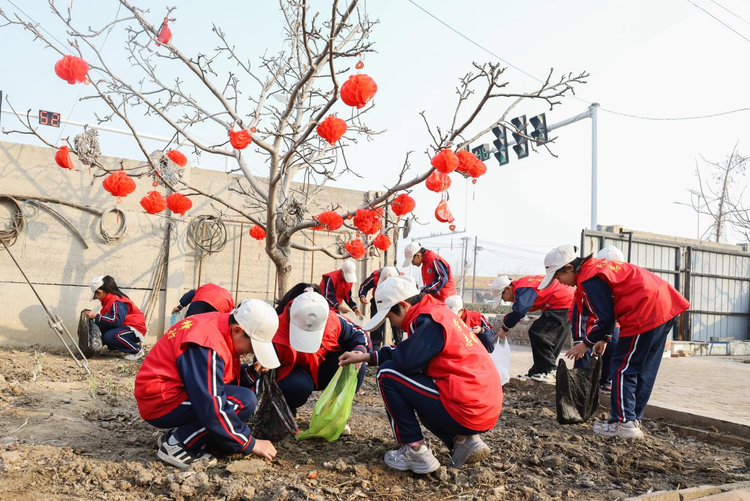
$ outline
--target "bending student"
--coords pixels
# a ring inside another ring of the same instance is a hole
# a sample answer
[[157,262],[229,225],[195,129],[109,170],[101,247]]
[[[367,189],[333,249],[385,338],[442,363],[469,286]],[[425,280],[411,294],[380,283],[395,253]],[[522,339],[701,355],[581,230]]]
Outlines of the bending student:
[[405,261],[403,265],[404,269],[410,265],[421,267],[421,272],[424,285],[421,292],[429,294],[443,302],[449,297],[457,294],[457,292],[451,271],[450,265],[440,256],[434,252],[423,248],[419,242],[411,242],[404,250]]
[[325,298],[328,302],[332,310],[338,313],[346,314],[352,311],[359,317],[362,317],[362,313],[352,298],[351,291],[353,284],[356,283],[356,270],[354,262],[350,260],[344,260],[341,269],[323,275],[320,285],[320,289]]
[[191,290],[184,294],[180,300],[178,305],[173,308],[172,314],[178,313],[185,307],[189,305],[188,309],[185,315],[186,318],[197,314],[212,312],[227,313],[232,311],[235,307],[234,299],[228,291],[222,287],[211,283],[206,283],[195,289]]

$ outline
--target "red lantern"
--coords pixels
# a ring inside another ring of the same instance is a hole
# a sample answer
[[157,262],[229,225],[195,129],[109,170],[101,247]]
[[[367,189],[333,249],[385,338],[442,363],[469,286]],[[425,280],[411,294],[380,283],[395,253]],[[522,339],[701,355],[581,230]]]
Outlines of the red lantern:
[[365,234],[369,235],[373,235],[379,232],[382,226],[381,220],[379,218],[375,218],[373,221],[372,225],[369,232],[365,232]]
[[438,221],[445,223],[453,223],[454,219],[446,201],[447,200],[441,200],[438,205],[435,211],[435,216]]
[[121,197],[124,197],[134,192],[136,187],[135,182],[125,173],[127,172],[121,170],[110,174],[103,182],[103,188],[117,198],[117,203],[121,203]]
[[67,169],[74,170],[74,165],[69,153],[68,146],[61,146],[58,150],[55,155],[55,160],[58,166]]
[[158,47],[162,44],[168,44],[171,40],[172,36],[172,32],[168,26],[168,19],[169,18],[165,17],[159,31],[156,44]]
[[390,247],[392,243],[389,237],[384,234],[380,234],[372,242],[375,247],[381,250],[385,251]]
[[187,211],[192,207],[192,201],[187,197],[179,193],[173,193],[166,197],[167,207],[174,213],[184,216]]
[[414,199],[407,194],[403,193],[395,198],[391,203],[391,208],[394,213],[399,217],[403,216],[413,211],[415,207],[415,203]]
[[334,231],[340,228],[343,224],[343,218],[339,214],[334,211],[325,211],[318,215],[313,218],[319,223],[319,226],[315,227],[314,230],[321,230]]
[[155,214],[161,212],[167,208],[167,203],[163,196],[157,191],[150,191],[147,195],[141,199],[140,203],[146,212],[150,214]]
[[431,173],[426,179],[425,184],[428,190],[436,192],[442,192],[448,189],[451,184],[451,180],[448,174],[442,173],[436,170]]
[[176,150],[169,150],[166,154],[167,157],[180,167],[184,167],[187,163],[187,159],[185,155],[180,152]]
[[341,87],[340,95],[345,104],[360,109],[364,107],[375,95],[377,91],[377,85],[372,78],[365,74],[356,74],[351,76]]
[[454,224],[450,224],[449,227],[450,231],[455,231],[456,229],[456,225]]
[[62,59],[57,62],[54,69],[57,76],[71,84],[82,83],[86,82],[89,69],[88,63],[84,60],[78,57],[69,55],[65,55]]
[[265,231],[261,226],[257,225],[253,225],[250,229],[249,232],[250,236],[255,239],[259,241],[263,240],[266,236],[266,232]]
[[381,226],[380,215],[376,210],[358,209],[353,219],[353,224],[356,226],[358,230],[367,235],[372,235],[378,232]]
[[355,259],[360,259],[365,256],[366,250],[364,245],[362,241],[358,238],[345,242],[345,250]]
[[244,129],[239,131],[230,130],[230,142],[233,147],[239,150],[245,149],[252,141],[252,138],[250,132]]
[[443,149],[434,156],[431,161],[431,165],[437,170],[445,174],[452,172],[459,166],[459,158],[449,149]]
[[345,121],[332,115],[330,115],[318,125],[316,129],[317,133],[327,142],[332,145],[341,139],[347,130],[347,125]]
[[459,164],[457,168],[457,171],[468,176],[468,172],[473,168],[474,163],[478,160],[476,156],[472,153],[466,150],[459,150],[456,155],[459,160]]

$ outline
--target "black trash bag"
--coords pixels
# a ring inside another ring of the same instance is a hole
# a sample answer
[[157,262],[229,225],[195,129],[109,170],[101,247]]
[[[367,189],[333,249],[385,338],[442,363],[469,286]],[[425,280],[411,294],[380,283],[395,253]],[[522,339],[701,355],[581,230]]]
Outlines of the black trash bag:
[[556,399],[557,421],[561,424],[573,424],[586,422],[591,418],[597,409],[599,404],[598,392],[601,369],[601,357],[596,357],[592,367],[588,369],[578,369],[568,370],[564,360],[559,361],[556,377]]
[[102,347],[102,335],[98,325],[91,319],[86,316],[86,310],[83,310],[80,315],[78,330],[78,343],[81,351],[86,357],[90,357],[101,351]]
[[276,382],[275,370],[270,370],[262,375],[258,383],[257,390],[258,404],[249,425],[254,437],[264,440],[280,441],[289,433],[297,434],[298,430],[297,422]]

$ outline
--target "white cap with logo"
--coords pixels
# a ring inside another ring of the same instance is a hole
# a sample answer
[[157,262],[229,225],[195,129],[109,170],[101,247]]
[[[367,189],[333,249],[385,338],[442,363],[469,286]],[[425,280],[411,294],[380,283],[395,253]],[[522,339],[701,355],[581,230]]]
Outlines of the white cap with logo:
[[345,260],[342,266],[341,271],[343,272],[344,278],[347,283],[356,283],[357,279],[355,263],[351,260]]
[[[104,283],[104,276],[97,276],[92,279],[89,285],[90,288],[92,292],[92,294],[95,294],[97,290],[103,287]],[[95,299],[93,296],[91,300]]]
[[577,248],[570,244],[565,244],[552,250],[545,256],[544,263],[546,274],[544,278],[538,287],[538,290],[544,289],[551,283],[554,278],[555,273],[566,265],[572,262],[576,257]]
[[378,283],[381,283],[390,277],[399,276],[400,274],[398,270],[395,266],[385,266],[380,270],[378,278]]
[[600,250],[597,255],[597,259],[603,259],[615,261],[619,261],[624,262],[625,258],[623,252],[618,248],[612,245],[610,245]]
[[257,299],[244,299],[233,312],[234,319],[251,340],[253,352],[258,361],[264,368],[271,369],[278,368],[280,364],[272,340],[278,328],[279,322],[275,311],[267,302]]
[[460,295],[453,295],[445,299],[445,304],[453,313],[458,314],[459,311],[464,308],[464,304],[462,299]]
[[392,307],[404,300],[419,294],[419,290],[414,278],[403,276],[393,276],[378,285],[375,295],[377,310],[377,314],[371,318],[367,324],[362,329],[366,331],[371,331],[379,327],[385,320],[387,315]]
[[502,300],[502,293],[505,288],[511,284],[512,282],[508,276],[500,276],[495,279],[491,285],[491,290],[493,298],[493,308],[497,308]]
[[305,292],[294,299],[290,308],[290,323],[289,327],[290,343],[294,350],[305,353],[316,353],[320,348],[330,310],[328,302],[322,295],[315,292]]
[[402,267],[407,267],[411,265],[413,256],[423,247],[419,242],[413,241],[404,249],[405,260]]

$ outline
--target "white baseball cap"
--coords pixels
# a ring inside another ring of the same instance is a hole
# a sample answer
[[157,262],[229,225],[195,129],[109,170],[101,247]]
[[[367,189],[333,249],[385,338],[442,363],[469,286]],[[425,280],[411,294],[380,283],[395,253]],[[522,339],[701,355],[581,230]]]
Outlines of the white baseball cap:
[[413,241],[404,249],[405,262],[402,266],[405,268],[411,265],[413,256],[423,247],[419,242]]
[[460,295],[453,295],[445,299],[445,304],[453,313],[457,314],[462,308],[463,310],[464,305],[463,301]]
[[615,261],[619,261],[624,262],[625,258],[623,252],[618,248],[612,245],[610,245],[600,250],[597,255],[597,259],[605,259]]
[[399,275],[389,278],[377,287],[375,297],[377,308],[377,314],[369,320],[367,324],[362,328],[366,331],[371,331],[379,327],[385,320],[388,313],[393,306],[404,300],[419,294],[419,290],[414,278]]
[[292,303],[290,310],[290,324],[289,328],[290,344],[295,351],[306,353],[316,353],[320,348],[330,310],[329,305],[325,298],[320,294],[310,291],[299,295]]
[[546,288],[552,281],[556,272],[563,267],[573,261],[576,257],[577,248],[570,244],[565,244],[552,250],[545,256],[544,263],[546,274],[537,289],[540,290]]
[[271,369],[279,368],[280,364],[272,340],[278,329],[279,321],[275,311],[267,302],[257,299],[244,299],[233,312],[234,319],[250,339],[255,357],[264,368]]
[[511,279],[507,276],[498,276],[491,285],[491,290],[493,298],[493,308],[497,308],[502,300],[502,293],[505,288],[511,284]]
[[356,270],[356,266],[352,260],[345,260],[342,265],[341,270],[343,272],[344,278],[347,283],[356,283],[357,279]]
[[399,276],[400,274],[398,270],[395,266],[385,266],[380,270],[378,278],[378,282],[380,283],[391,277],[395,276]]
[[[103,287],[104,285],[104,276],[97,276],[92,279],[89,285],[90,289],[92,290],[92,294],[95,294],[97,290]],[[91,300],[95,299],[93,296]]]

